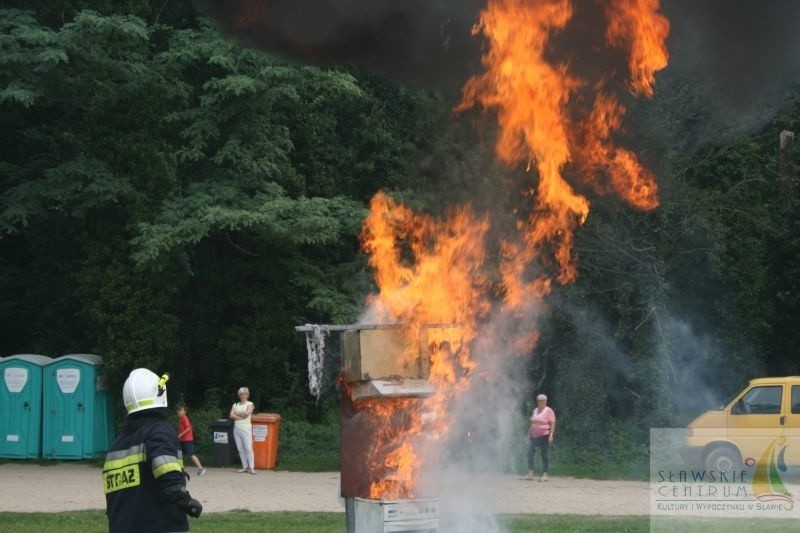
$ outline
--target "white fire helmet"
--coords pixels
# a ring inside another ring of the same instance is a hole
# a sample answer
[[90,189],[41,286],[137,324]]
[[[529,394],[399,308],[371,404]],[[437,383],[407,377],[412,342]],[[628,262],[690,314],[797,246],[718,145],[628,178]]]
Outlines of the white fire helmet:
[[153,372],[144,368],[139,368],[132,371],[126,380],[123,387],[123,400],[128,414],[130,414],[149,409],[167,407],[167,402],[166,383],[169,378],[169,374],[164,374],[161,378]]

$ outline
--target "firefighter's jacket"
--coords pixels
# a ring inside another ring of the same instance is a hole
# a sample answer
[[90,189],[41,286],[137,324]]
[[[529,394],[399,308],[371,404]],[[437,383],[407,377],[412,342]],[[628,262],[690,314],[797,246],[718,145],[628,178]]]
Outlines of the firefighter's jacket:
[[166,409],[150,409],[129,415],[125,429],[115,440],[106,456],[103,472],[103,479],[110,533],[160,533],[189,531],[187,516],[185,512],[162,496],[170,487],[186,485],[176,430],[167,422]]

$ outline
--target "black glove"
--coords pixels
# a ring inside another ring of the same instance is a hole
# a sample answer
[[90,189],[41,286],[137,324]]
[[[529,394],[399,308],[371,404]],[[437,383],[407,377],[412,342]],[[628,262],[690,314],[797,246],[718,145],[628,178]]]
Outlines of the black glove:
[[198,518],[201,514],[203,509],[202,504],[197,500],[192,497],[183,509],[188,515],[194,518]]
[[189,515],[195,518],[199,517],[202,512],[202,504],[197,500],[192,498],[191,496],[184,486],[178,485],[173,485],[162,490],[162,496],[167,500]]

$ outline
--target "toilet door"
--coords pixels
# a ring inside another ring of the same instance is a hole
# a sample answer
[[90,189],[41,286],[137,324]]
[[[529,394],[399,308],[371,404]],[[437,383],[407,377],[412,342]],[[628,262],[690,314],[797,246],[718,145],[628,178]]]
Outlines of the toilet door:
[[32,379],[31,370],[26,364],[8,364],[3,367],[1,375],[2,379],[0,386],[0,457],[23,458],[37,455],[30,453],[38,448],[30,439],[39,439],[39,433],[31,434],[31,426],[40,419],[40,407],[39,399],[35,399],[33,393],[35,386]]
[[48,417],[49,449],[45,451],[49,457],[67,459],[78,459],[83,456],[84,432],[84,421],[87,407],[86,388],[82,370],[77,364],[47,369],[54,374],[50,377],[55,379],[56,386],[49,389],[48,399],[45,407]]

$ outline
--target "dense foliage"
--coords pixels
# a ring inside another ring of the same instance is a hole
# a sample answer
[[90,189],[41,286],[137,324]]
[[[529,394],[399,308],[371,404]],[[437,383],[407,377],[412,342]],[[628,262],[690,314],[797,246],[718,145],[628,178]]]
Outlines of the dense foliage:
[[[477,210],[513,204],[506,194],[530,176],[522,170],[496,169],[483,128],[473,128],[469,116],[452,117],[453,96],[398,86],[351,68],[325,69],[289,63],[225,39],[186,2],[128,2],[123,13],[116,2],[6,2],[28,10],[0,9],[0,355],[97,353],[104,356],[108,383],[116,389],[134,365],[173,371],[172,393],[207,412],[224,411],[239,384],[248,383],[258,409],[279,412],[300,422],[291,429],[299,449],[310,431],[302,422],[331,421],[332,380],[319,403],[308,393],[305,343],[293,327],[306,323],[347,323],[355,320],[371,284],[357,240],[369,198],[384,188],[415,207],[433,210],[474,197]],[[597,450],[642,450],[648,427],[678,424],[736,391],[752,376],[799,373],[800,330],[793,325],[800,310],[800,236],[796,182],[783,180],[778,169],[778,134],[797,129],[800,107],[796,88],[779,113],[755,127],[720,136],[704,127],[709,109],[680,73],[666,73],[661,94],[632,113],[644,132],[635,140],[661,179],[662,207],[640,214],[610,198],[594,198],[590,217],[578,235],[579,282],[556,290],[539,345],[529,362],[530,393],[548,391],[562,421],[560,432],[568,443],[591,442]]]

